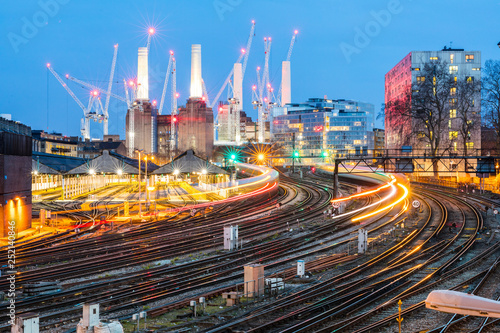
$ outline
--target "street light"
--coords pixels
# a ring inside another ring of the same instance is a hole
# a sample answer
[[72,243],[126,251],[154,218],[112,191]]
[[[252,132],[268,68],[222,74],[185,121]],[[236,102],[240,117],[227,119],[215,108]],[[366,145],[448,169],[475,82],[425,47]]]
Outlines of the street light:
[[[145,170],[146,188],[146,197],[147,203],[148,205],[150,200],[149,195],[149,181],[147,173],[148,165],[148,154],[145,154],[144,161],[145,159]],[[154,160],[154,156],[151,156],[150,160]]]
[[139,153],[138,160],[138,175],[139,193],[139,217],[143,216],[142,215],[141,198],[141,152],[144,150],[134,150]]

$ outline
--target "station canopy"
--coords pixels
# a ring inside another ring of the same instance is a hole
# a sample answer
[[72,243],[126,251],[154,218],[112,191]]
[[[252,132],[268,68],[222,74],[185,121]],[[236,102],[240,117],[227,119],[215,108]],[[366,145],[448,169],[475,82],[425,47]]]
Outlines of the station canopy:
[[[115,174],[119,175],[126,174],[139,174],[139,169],[138,167],[139,163],[137,159],[133,159],[122,155],[104,150],[101,155],[91,160],[85,162],[81,165],[67,172],[67,174]],[[157,169],[158,169],[158,166],[150,161],[148,161],[148,173]],[[141,163],[141,172],[145,172],[146,167],[144,159]]]
[[41,174],[63,174],[85,163],[86,160],[82,158],[61,155],[51,154],[40,152],[32,152],[32,173]]
[[193,150],[188,150],[178,156],[172,161],[160,167],[153,172],[153,174],[188,174],[186,173],[195,174],[195,173],[202,174],[228,174],[228,172],[221,168],[200,157],[196,156]]

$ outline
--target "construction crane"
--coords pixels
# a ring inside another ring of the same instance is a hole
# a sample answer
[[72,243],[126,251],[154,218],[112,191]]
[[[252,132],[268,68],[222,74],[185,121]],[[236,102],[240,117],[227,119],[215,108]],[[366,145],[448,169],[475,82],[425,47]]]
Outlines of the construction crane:
[[[298,33],[298,30],[294,30],[289,47],[286,59],[286,61],[290,61],[293,49],[295,43],[296,37]],[[281,82],[280,87],[277,97],[276,102],[281,106],[282,87],[282,83]]]
[[[253,91],[252,95],[254,108],[258,108],[258,121],[259,125],[258,136],[258,143],[264,143],[265,139],[265,120],[267,119],[266,112],[268,112],[268,104],[270,101],[272,92],[271,87],[269,80],[269,60],[271,49],[271,38],[266,37],[264,40],[265,62],[264,66],[264,70],[261,78],[260,73],[260,67],[257,67],[257,86],[253,86]],[[267,96],[264,98],[264,88],[267,88],[266,91]]]
[[[70,75],[66,75],[66,78],[87,88],[98,91],[101,94],[108,95],[108,91],[107,91],[89,83],[85,82]],[[109,96],[110,96],[119,100],[123,102],[126,102],[129,106],[129,103],[127,103],[127,99],[121,96],[115,94],[111,92],[109,92]]]
[[178,112],[177,107],[177,100],[179,96],[176,90],[176,61],[174,57],[172,60],[172,86],[171,93],[172,91],[171,100],[171,131],[170,136],[171,134],[170,157],[172,161],[175,155],[177,148],[177,116]]
[[112,63],[111,71],[108,86],[106,98],[104,110],[103,133],[104,135],[108,135],[108,123],[109,115],[108,111],[112,86],[114,75],[116,64],[118,48],[118,44],[114,44],[114,53]]
[[[247,43],[246,49],[241,49],[241,52],[236,62],[240,64],[243,59],[242,68],[242,77],[243,79],[246,67],[254,35],[255,27],[255,21],[253,20],[251,21],[252,25]],[[212,103],[209,102],[208,96],[205,96],[207,103],[211,109],[213,108],[227,86],[232,77],[234,73],[234,66],[228,75],[219,91],[215,97],[212,101]],[[206,88],[203,83],[204,95],[206,92]]]
[[174,55],[173,51],[170,51],[170,53],[167,70],[165,77],[165,79],[159,108],[158,110],[158,114],[162,114],[167,88],[170,76],[174,75],[173,74],[172,69],[172,65],[174,57]]
[[148,29],[148,34],[147,43],[147,47],[146,45],[147,49],[148,53],[149,53],[151,42],[152,37],[155,33],[155,28],[151,27],[149,28]]
[[54,76],[63,87],[68,93],[75,101],[82,110],[84,115],[82,121],[81,133],[84,139],[90,139],[90,119],[97,121],[102,121],[104,118],[104,110],[97,90],[91,90],[89,102],[87,107],[82,103],[68,86],[52,67],[50,63],[47,63],[47,68]]

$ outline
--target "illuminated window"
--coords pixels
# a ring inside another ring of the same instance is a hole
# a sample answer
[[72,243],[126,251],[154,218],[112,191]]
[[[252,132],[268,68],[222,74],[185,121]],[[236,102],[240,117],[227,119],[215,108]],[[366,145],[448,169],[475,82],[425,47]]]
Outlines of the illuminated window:
[[452,74],[456,74],[458,71],[458,66],[454,65],[455,66],[449,66],[449,73]]
[[453,143],[454,151],[457,151],[457,142],[455,142]]
[[414,68],[415,71],[420,71],[420,68]]
[[457,76],[454,77],[454,82],[457,83]]
[[450,54],[450,63],[453,64],[454,62],[454,54]]
[[451,129],[452,125],[452,121],[450,120],[449,119],[448,124],[449,129]]
[[466,62],[473,62],[474,60],[474,54],[466,54],[466,58],[465,56]]
[[456,118],[457,110],[455,109],[450,109],[450,118]]
[[469,75],[466,79],[468,83],[474,82],[474,77],[470,76]]
[[417,82],[424,82],[425,80],[425,76],[417,76]]
[[452,87],[450,90],[450,94],[451,96],[455,96],[456,94],[457,89],[456,87]]
[[434,57],[430,57],[430,60],[438,60],[438,57],[436,56],[432,56]]
[[481,69],[479,68],[472,68],[473,71],[478,71]]
[[449,134],[449,139],[452,140],[457,139],[458,135],[458,132],[456,131],[450,131]]
[[419,131],[417,135],[419,139],[420,138],[424,138],[425,137],[425,133],[423,131]]
[[455,107],[457,102],[457,99],[455,98],[451,98],[449,101],[449,103],[451,107]]
[[473,149],[474,147],[474,142],[467,142],[466,145],[468,149]]

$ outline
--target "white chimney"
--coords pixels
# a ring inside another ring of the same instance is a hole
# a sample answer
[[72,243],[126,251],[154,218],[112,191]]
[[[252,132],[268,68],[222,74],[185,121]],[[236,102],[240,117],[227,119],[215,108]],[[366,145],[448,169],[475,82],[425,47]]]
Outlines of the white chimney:
[[283,61],[282,64],[282,86],[281,105],[283,106],[288,103],[291,103],[291,78],[290,61]]
[[137,86],[137,99],[142,100],[150,100],[148,95],[149,91],[148,70],[148,51],[147,47],[139,47],[138,52],[138,63]]
[[242,64],[240,63],[235,63],[234,66],[234,70],[233,77],[234,75],[233,90],[233,97],[239,101],[239,105],[238,110],[241,111],[243,106],[243,102],[242,83]]
[[202,74],[201,63],[201,44],[192,44],[191,63],[191,79],[190,94],[190,98],[201,98],[203,93],[202,92],[202,77],[201,72]]

